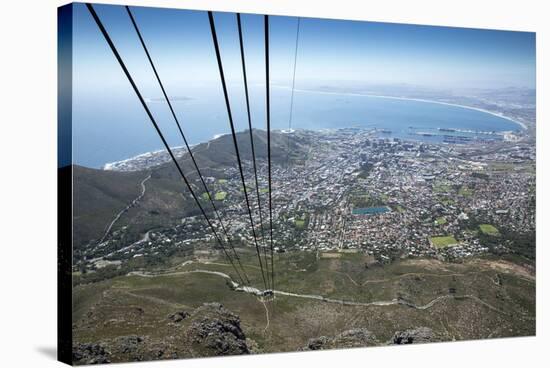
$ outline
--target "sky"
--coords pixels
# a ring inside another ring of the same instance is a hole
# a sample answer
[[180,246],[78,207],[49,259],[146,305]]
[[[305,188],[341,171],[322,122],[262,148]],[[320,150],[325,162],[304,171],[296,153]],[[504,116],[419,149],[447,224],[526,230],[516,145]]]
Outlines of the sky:
[[[301,18],[297,60],[296,87],[315,84],[362,83],[405,84],[443,88],[489,88],[522,87],[535,88],[535,33],[502,31],[338,20]],[[190,85],[220,84],[208,21],[207,12],[155,8],[133,7],[134,16],[167,87],[180,94],[177,86]],[[120,71],[96,26],[84,5],[76,5],[74,19],[75,77],[78,84],[90,89],[99,88],[98,79],[102,79],[103,86],[121,83]],[[132,72],[143,88],[155,86],[144,54],[124,8],[119,6],[95,5],[96,10]],[[270,49],[272,82],[287,85],[291,83],[297,25],[297,18],[272,16],[270,20]],[[229,82],[237,83],[242,80],[235,13],[214,13],[224,66]],[[248,72],[251,83],[264,83],[264,66],[263,15],[243,15],[242,19]]]
[[[371,86],[402,86],[452,90],[482,88],[535,87],[535,33],[467,29],[368,22],[301,18],[296,61],[296,89],[335,88],[339,90],[372,90]],[[95,167],[102,163],[124,159],[143,152],[162,148],[162,143],[155,135],[139,101],[85,5],[76,3],[73,8],[72,57],[72,115],[73,155],[76,162]],[[207,12],[143,7],[130,7],[163,83],[190,142],[197,143],[228,130],[227,115]],[[148,104],[171,146],[181,146],[182,142],[166,103],[153,101],[163,95],[124,6],[97,4],[94,8],[111,37],[143,96],[152,102]],[[298,18],[270,16],[270,77],[273,126],[286,127],[290,114],[290,88],[292,82]],[[214,18],[237,132],[247,128],[243,78],[235,13],[215,13]],[[263,15],[242,14],[244,46],[249,84],[253,126],[265,129],[265,64]],[[329,108],[316,103],[304,104],[303,96],[298,96],[293,106],[308,116]],[[332,110],[347,108],[335,98]],[[347,117],[345,110],[339,110],[344,120],[364,118],[360,116]]]

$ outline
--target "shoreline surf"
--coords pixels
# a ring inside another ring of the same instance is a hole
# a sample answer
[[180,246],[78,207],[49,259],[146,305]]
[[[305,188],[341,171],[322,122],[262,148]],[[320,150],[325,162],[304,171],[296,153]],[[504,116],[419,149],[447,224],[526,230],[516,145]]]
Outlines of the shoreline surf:
[[[322,91],[303,89],[295,89],[296,92],[323,94],[343,96],[366,97],[389,99],[430,103],[456,107],[476,111],[484,113],[510,121],[520,126],[524,130],[528,129],[526,124],[497,112],[492,111],[477,107],[442,101],[425,99],[408,97],[395,96],[371,94],[367,94],[350,92],[342,92]],[[288,87],[280,86],[276,86],[276,88],[291,89]]]

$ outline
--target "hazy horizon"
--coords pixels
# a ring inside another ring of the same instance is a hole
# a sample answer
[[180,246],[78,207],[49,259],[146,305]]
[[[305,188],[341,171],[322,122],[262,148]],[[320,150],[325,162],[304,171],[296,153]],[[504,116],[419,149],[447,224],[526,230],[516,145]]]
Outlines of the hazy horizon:
[[[356,91],[407,95],[425,92],[432,95],[474,90],[514,88],[535,89],[535,33],[322,19],[301,18],[296,63],[296,89],[328,89]],[[116,60],[84,4],[75,4],[73,18],[73,120],[76,162],[115,161],[161,147],[160,141],[151,129],[147,117]],[[229,129],[208,19],[206,11],[137,7],[130,7],[169,96],[178,99],[174,105],[191,142],[203,141],[213,133],[221,134]],[[272,101],[273,126],[283,128],[287,125],[291,90],[273,88],[277,86],[290,87],[292,83],[298,17],[270,16],[270,82],[273,90]],[[162,94],[124,6],[96,4],[95,8],[144,97],[150,100],[162,99]],[[242,14],[244,45],[254,127],[263,127],[265,123],[265,79],[263,15]],[[243,80],[235,13],[214,12],[215,20],[232,107],[238,131],[246,128]],[[335,97],[324,106],[308,99],[309,105],[297,95],[294,107],[303,113],[296,116],[307,120],[312,116],[324,117],[323,110],[331,105],[343,123],[358,120],[373,121],[367,112],[357,116]],[[166,104],[153,102],[150,106],[172,146],[181,146],[181,141]],[[107,152],[120,145],[136,145],[144,148],[104,160],[90,158],[108,156]]]
[[[340,20],[301,18],[296,79],[297,87],[304,81],[350,81],[387,84],[400,83],[442,88],[470,88],[535,87],[535,34],[531,32],[506,31]],[[170,90],[177,89],[179,83],[192,85],[197,82],[219,82],[206,11],[135,7],[131,8],[161,76]],[[88,88],[97,84],[96,73],[105,79],[112,76],[111,85],[123,81],[120,71],[90,15],[82,4],[76,4],[74,13],[75,61],[75,82]],[[123,6],[95,5],[97,11],[131,71],[142,88],[157,87],[140,44]],[[291,81],[298,17],[270,16],[270,64],[272,81],[283,84]],[[244,44],[250,83],[264,82],[264,62],[263,15],[242,14]],[[242,76],[239,55],[237,27],[235,13],[214,12],[224,66],[229,81],[241,81]]]

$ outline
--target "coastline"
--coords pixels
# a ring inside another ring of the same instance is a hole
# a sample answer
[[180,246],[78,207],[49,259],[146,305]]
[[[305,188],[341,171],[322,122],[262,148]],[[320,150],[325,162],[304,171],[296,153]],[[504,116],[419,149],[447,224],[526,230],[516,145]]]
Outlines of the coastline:
[[[109,162],[102,165],[101,170],[112,171],[116,171],[117,167],[122,164],[126,163],[140,159],[148,158],[158,154],[167,153],[167,149],[158,149],[160,150],[149,151],[121,160]],[[172,151],[177,151],[181,150],[185,148],[185,146],[177,146],[175,147],[171,147]],[[197,145],[190,145],[191,149],[192,148]],[[175,153],[177,158],[177,153]]]
[[[109,171],[116,171],[119,165],[141,159],[152,157],[159,154],[167,154],[167,149],[159,149],[157,150],[149,151],[129,157],[125,159],[105,163],[98,169]],[[184,145],[180,146],[170,147],[174,153],[178,158],[186,154],[187,151],[185,146]],[[192,149],[200,144],[207,143],[212,140],[215,140],[227,135],[230,135],[230,133],[219,133],[221,134],[216,134],[206,141],[188,145]],[[180,153],[181,150],[185,151],[182,153]]]
[[[450,106],[472,110],[484,113],[504,119],[519,125],[522,130],[527,130],[526,124],[506,116],[499,113],[476,107],[441,101],[407,97],[394,96],[371,94],[348,92],[340,92],[322,91],[303,89],[295,89],[296,92],[319,94],[344,96],[365,97],[389,99],[399,100],[412,101],[436,104]],[[117,166],[124,163],[133,161],[137,159],[149,157],[167,151],[164,149],[152,151],[142,153],[122,160],[105,163],[101,168],[103,170],[116,170]],[[212,141],[229,134],[230,133],[222,133],[220,134],[215,134],[211,139]],[[290,90],[290,87],[284,86],[272,86],[275,88],[286,89]],[[287,130],[282,128],[281,133],[291,133],[295,130],[293,128],[290,132]],[[209,142],[207,141],[190,145],[191,148],[199,144]],[[184,146],[180,146],[172,148],[178,150],[184,148]]]
[[[380,98],[399,100],[412,101],[420,102],[437,104],[456,107],[477,111],[485,113],[507,120],[516,124],[520,126],[523,130],[527,130],[526,124],[502,114],[484,109],[482,108],[441,101],[407,97],[394,96],[370,94],[366,94],[350,92],[339,92],[321,91],[302,89],[295,89],[296,92],[310,93],[334,95],[345,96],[365,97]],[[276,86],[278,88],[290,89],[290,87]]]

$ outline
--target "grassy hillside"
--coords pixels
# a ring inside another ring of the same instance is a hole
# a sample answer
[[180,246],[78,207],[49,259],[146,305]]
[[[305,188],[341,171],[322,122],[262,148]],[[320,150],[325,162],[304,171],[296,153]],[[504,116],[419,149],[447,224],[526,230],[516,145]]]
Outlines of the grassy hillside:
[[124,173],[92,169],[79,166],[73,166],[73,193],[74,245],[78,247],[90,240],[98,238],[117,212],[125,208],[141,191],[139,183],[146,177],[147,173],[139,172]]
[[[535,307],[533,303],[535,292],[534,273],[529,266],[518,261],[492,258],[472,259],[460,264],[451,264],[432,259],[414,259],[402,260],[383,267],[373,264],[370,258],[360,254],[342,254],[338,257],[319,257],[314,253],[301,252],[276,255],[276,289],[305,296],[276,295],[274,300],[265,301],[253,295],[231,290],[224,278],[216,275],[188,271],[206,270],[222,272],[234,276],[231,268],[225,261],[214,256],[204,256],[181,259],[171,267],[151,273],[122,276],[99,283],[78,286],[74,289],[75,327],[75,340],[79,342],[104,342],[108,346],[110,340],[129,335],[147,336],[153,344],[172,344],[180,349],[180,357],[185,356],[185,346],[178,345],[177,330],[167,320],[167,316],[177,311],[192,311],[207,302],[218,302],[240,317],[241,325],[250,345],[258,352],[296,351],[303,348],[311,338],[334,335],[355,328],[365,328],[372,332],[381,345],[390,340],[394,332],[421,327],[429,327],[446,341],[496,337],[533,335],[535,331]],[[240,250],[245,267],[254,285],[261,286],[261,277],[252,250]],[[318,295],[333,299],[376,304],[357,306],[312,299],[307,295]]]

